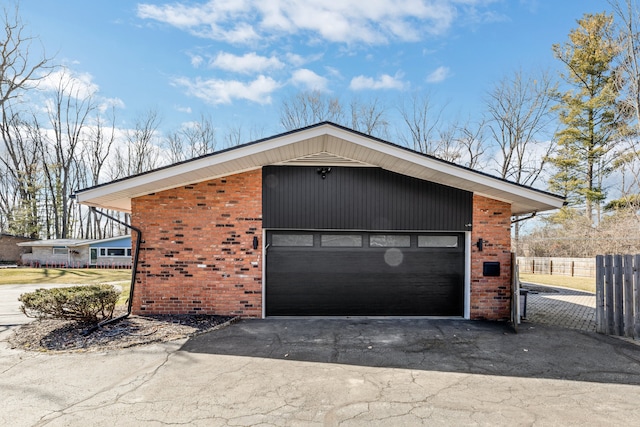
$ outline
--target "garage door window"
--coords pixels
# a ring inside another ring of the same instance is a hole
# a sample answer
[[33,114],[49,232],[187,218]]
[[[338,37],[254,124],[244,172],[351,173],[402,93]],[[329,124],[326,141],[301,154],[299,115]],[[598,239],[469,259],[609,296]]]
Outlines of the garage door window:
[[313,247],[313,234],[273,234],[271,244],[277,247]]
[[321,247],[362,247],[362,235],[321,235]]
[[453,248],[458,247],[458,236],[434,235],[422,235],[418,237],[418,247],[426,248],[433,247],[446,247]]
[[411,247],[411,240],[409,235],[370,235],[369,242],[370,247]]

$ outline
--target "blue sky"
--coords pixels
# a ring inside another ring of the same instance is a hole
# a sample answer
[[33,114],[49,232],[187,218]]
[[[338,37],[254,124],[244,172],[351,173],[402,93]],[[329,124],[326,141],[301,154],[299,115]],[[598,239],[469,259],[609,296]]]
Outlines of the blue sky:
[[600,12],[609,8],[605,0],[343,0],[335,3],[324,0],[260,0],[162,1],[135,2],[128,0],[21,0],[20,15],[32,34],[39,37],[47,52],[79,76],[103,99],[115,103],[122,126],[128,126],[135,116],[153,107],[161,113],[163,128],[170,129],[208,113],[220,127],[229,124],[264,127],[265,136],[281,132],[278,120],[281,99],[301,90],[317,89],[347,101],[354,97],[365,100],[375,96],[393,110],[409,94],[430,92],[436,104],[445,105],[450,116],[475,117],[481,113],[484,94],[502,77],[519,69],[530,71],[561,69],[551,52],[552,43],[562,43],[584,12]]

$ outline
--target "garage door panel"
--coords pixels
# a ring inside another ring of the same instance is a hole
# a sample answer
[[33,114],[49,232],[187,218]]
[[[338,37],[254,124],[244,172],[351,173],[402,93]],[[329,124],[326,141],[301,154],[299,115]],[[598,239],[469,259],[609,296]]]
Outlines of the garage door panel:
[[[425,282],[424,276],[409,280],[400,281],[393,275],[382,277],[355,275],[325,275],[309,273],[298,278],[298,281],[281,288],[271,286],[267,298],[267,316],[400,316],[460,316],[462,308],[459,304],[462,292],[452,291],[452,285],[460,281],[461,277],[444,277],[437,281]],[[276,277],[272,281],[282,282],[289,277]]]
[[459,248],[417,248],[415,244],[410,248],[323,248],[317,244],[312,248],[270,248],[267,253],[266,316],[459,316],[463,315],[464,263],[464,252]]

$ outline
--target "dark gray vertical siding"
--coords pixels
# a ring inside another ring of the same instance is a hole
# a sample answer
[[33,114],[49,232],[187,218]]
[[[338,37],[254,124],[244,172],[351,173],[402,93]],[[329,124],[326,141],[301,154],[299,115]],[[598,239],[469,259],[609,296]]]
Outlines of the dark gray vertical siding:
[[467,231],[472,218],[472,193],[465,191],[387,171],[379,168],[334,167],[323,181],[315,167],[281,166],[263,167],[263,225],[267,228],[312,229],[408,230],[428,230]]

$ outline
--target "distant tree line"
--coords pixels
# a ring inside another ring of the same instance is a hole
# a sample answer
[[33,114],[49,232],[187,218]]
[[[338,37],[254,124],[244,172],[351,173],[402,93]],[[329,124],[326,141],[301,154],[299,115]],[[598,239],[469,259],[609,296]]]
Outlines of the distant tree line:
[[[550,46],[550,51],[564,67],[558,77],[545,70],[516,70],[499,80],[485,92],[481,114],[473,118],[450,120],[446,105],[435,105],[432,94],[420,90],[404,94],[394,106],[375,98],[346,98],[319,91],[295,92],[281,101],[279,130],[293,130],[323,121],[330,121],[466,167],[486,171],[504,179],[561,194],[567,198],[569,204],[560,211],[544,217],[534,229],[521,227],[527,222],[514,221],[514,244],[520,253],[566,256],[591,256],[600,250],[623,250],[588,244],[572,244],[580,239],[616,240],[614,229],[627,238],[624,251],[640,249],[634,238],[640,230],[640,147],[637,142],[640,131],[640,39],[637,27],[640,17],[635,0],[611,0],[612,13],[584,14],[565,42]],[[0,49],[0,231],[38,238],[100,238],[124,233],[122,226],[98,217],[69,198],[75,190],[143,172],[264,137],[266,128],[257,123],[249,129],[239,125],[229,126],[223,131],[207,113],[175,130],[161,131],[162,119],[154,109],[143,112],[125,126],[119,124],[117,103],[100,98],[90,84],[43,53],[20,19],[18,8],[4,8]],[[126,214],[110,213],[128,221]]]

